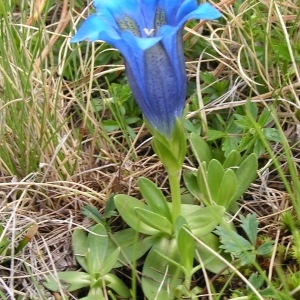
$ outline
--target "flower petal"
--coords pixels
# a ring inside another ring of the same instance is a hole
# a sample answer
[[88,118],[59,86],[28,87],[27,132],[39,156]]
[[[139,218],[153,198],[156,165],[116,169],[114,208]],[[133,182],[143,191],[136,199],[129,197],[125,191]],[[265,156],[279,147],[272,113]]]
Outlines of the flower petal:
[[169,25],[176,25],[175,22],[175,17],[178,10],[184,0],[180,0],[174,1],[176,0],[171,1],[167,0],[158,0],[157,7],[165,12],[166,16],[167,22]]
[[199,6],[196,6],[194,10],[191,10],[194,6],[195,1],[191,0],[187,0],[180,8],[177,13],[176,18],[176,22],[178,26],[183,26],[186,21],[190,19],[198,19],[211,20],[216,19],[221,17],[222,15],[215,7],[208,3],[204,3]]
[[101,18],[98,14],[94,14],[90,16],[81,24],[81,25],[76,33],[71,40],[71,43],[74,43],[79,42],[85,40],[95,41],[98,40],[102,40],[109,43],[115,43],[115,40],[120,39],[120,35],[119,34],[111,24],[106,22],[105,19]]
[[172,26],[165,25],[160,28],[160,34],[163,38],[162,39],[162,43],[169,57],[169,59],[172,63],[177,79],[178,83],[182,83],[183,88],[180,90],[185,94],[180,96],[181,99],[185,97],[186,90],[185,89],[186,82],[185,63],[182,36],[182,30]]
[[141,29],[146,28],[144,21],[144,20],[141,15],[140,6],[140,0],[125,0],[127,1],[121,0],[94,0],[93,3],[94,7],[95,7],[97,12],[101,12],[103,10],[109,11],[112,16],[116,19],[116,21],[124,19],[125,16],[133,20],[138,24]]

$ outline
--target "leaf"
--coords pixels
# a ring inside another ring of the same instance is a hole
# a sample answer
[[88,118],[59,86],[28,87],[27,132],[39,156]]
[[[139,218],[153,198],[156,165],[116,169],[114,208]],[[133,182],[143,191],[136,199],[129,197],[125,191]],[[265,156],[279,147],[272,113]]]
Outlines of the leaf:
[[261,128],[267,126],[271,121],[272,123],[273,118],[270,110],[265,109],[260,113],[259,118],[257,122],[260,126]]
[[105,258],[105,261],[103,267],[102,274],[107,274],[113,269],[117,262],[120,252],[121,249],[122,248],[118,247]]
[[193,238],[187,231],[189,231],[189,230],[186,224],[185,226],[182,226],[178,233],[177,237],[177,244],[181,259],[181,263],[185,271],[185,274],[192,275],[193,266],[194,260],[195,246],[195,242]]
[[88,252],[87,253],[87,263],[89,272],[88,273],[92,275],[100,273],[98,274],[104,275],[103,270],[104,272],[104,264],[106,256],[108,244],[108,235],[106,229],[103,224],[99,223],[93,227],[92,231],[88,234],[87,241]]
[[227,136],[227,133],[223,132],[224,131],[212,130],[208,130],[207,135],[207,139],[208,141],[212,141],[217,139],[222,138]]
[[217,197],[215,201],[219,205],[223,206],[227,209],[229,208],[230,202],[236,191],[237,187],[237,180],[234,171],[231,169],[227,169],[229,170],[226,170],[223,176],[218,192],[219,192]]
[[149,210],[140,208],[136,208],[135,210],[140,220],[141,220],[146,224],[151,227],[156,229],[162,233],[167,233],[165,234],[171,235],[173,230],[173,228],[172,224],[167,218],[160,215]]
[[71,271],[67,271],[65,272],[59,272],[57,273],[59,282],[52,276],[47,276],[46,280],[43,284],[46,288],[52,291],[58,291],[61,289],[59,288],[65,289],[70,292],[86,287],[90,286],[91,282],[90,279],[91,279],[90,275],[84,272]]
[[229,253],[237,257],[237,258],[241,258],[242,254],[245,252],[253,250],[253,245],[252,247],[251,243],[241,236],[234,231],[226,229],[220,226],[217,226],[217,229],[213,232],[220,236],[220,240],[222,244],[220,248],[225,250],[226,253]]
[[131,296],[130,292],[128,288],[122,280],[114,274],[110,274],[112,273],[108,274],[105,274],[103,278],[106,284],[106,286],[115,291],[120,297],[124,298],[128,298]]
[[211,149],[210,148],[207,143],[203,138],[196,134],[195,133],[191,133],[189,139],[193,153],[199,164],[200,164],[205,161],[207,164],[211,161],[212,157]]
[[198,238],[206,235],[212,232],[212,231],[220,222],[225,212],[224,207],[215,205],[214,206],[204,207],[204,208],[196,205],[182,204],[181,214],[185,219],[187,223],[189,228]]
[[241,156],[239,152],[236,150],[232,150],[227,157],[223,164],[223,168],[225,169],[239,166],[241,160]]
[[197,175],[195,172],[185,171],[184,170],[183,175],[184,183],[187,189],[196,199],[200,200],[202,195],[198,185],[197,179]]
[[114,201],[114,197],[112,194],[106,202],[105,205],[105,210],[103,214],[103,218],[107,219],[114,216],[118,216],[117,215],[116,209]]
[[[221,260],[208,250],[204,248],[197,244],[196,243],[196,247],[197,255],[195,255],[195,259],[199,262],[199,255],[206,269],[216,274],[226,269],[227,265]],[[219,253],[228,260],[230,260],[230,256],[226,254],[222,253],[220,253],[220,242],[217,236],[211,233],[201,238],[202,242],[203,242],[213,250]]]
[[167,218],[170,221],[172,221],[172,217],[169,208],[167,204],[167,201],[162,192],[153,182],[143,177],[138,179],[138,183],[141,193],[146,202],[151,210],[156,213]]
[[109,244],[108,253],[109,253],[118,247],[122,248],[121,249],[118,262],[114,265],[115,268],[135,262],[147,252],[155,242],[158,238],[155,236],[150,236],[144,237],[140,234],[131,228],[129,228],[117,232],[112,235]]
[[88,251],[87,242],[87,236],[84,230],[77,228],[76,228],[73,233],[72,238],[72,245],[75,257],[77,261],[86,272],[88,272],[88,268],[87,264],[86,257]]
[[208,166],[207,174],[207,178],[209,189],[209,191],[212,197],[212,200],[218,204],[218,199],[220,188],[223,178],[225,172],[223,167],[219,161],[215,159],[212,159]]
[[[256,290],[259,290],[262,286],[264,282],[264,277],[261,275],[260,275],[256,272],[252,274],[251,275],[249,279],[249,282],[254,286]],[[247,290],[250,292],[251,291],[249,287],[247,285]]]
[[263,128],[263,133],[266,138],[267,139],[274,142],[281,142],[281,138],[279,133],[277,129],[275,128]]
[[268,241],[266,242],[261,245],[256,249],[256,253],[257,255],[261,255],[262,256],[271,254],[271,253],[273,249],[273,247],[274,241]]
[[201,200],[208,206],[213,204],[212,199],[210,192],[210,189],[208,183],[207,177],[206,162],[203,162],[199,167],[197,173],[197,183],[202,195]]
[[258,221],[256,217],[256,214],[248,214],[246,217],[240,216],[241,222],[242,222],[241,226],[247,235],[251,243],[251,244],[255,246],[257,237],[258,225]]
[[101,215],[96,207],[95,207],[91,205],[87,205],[82,207],[82,211],[83,215],[93,220],[97,223],[102,223],[102,219]]
[[237,183],[237,188],[236,192],[232,198],[230,205],[230,206],[237,200],[241,197],[248,188],[252,182],[253,182],[257,175],[258,163],[257,156],[253,153],[252,153],[243,161],[235,173],[238,180]]
[[121,194],[115,196],[114,199],[116,207],[123,220],[132,228],[136,231],[142,233],[149,235],[155,235],[159,233],[159,230],[155,229],[141,221],[138,217],[136,213],[136,208],[148,209],[147,205],[141,201],[135,198],[128,195]]
[[174,299],[174,293],[178,285],[182,284],[182,272],[180,272],[179,268],[170,263],[169,261],[162,257],[159,253],[177,262],[180,262],[180,258],[177,247],[176,239],[169,239],[161,237],[153,246],[149,252],[144,263],[143,269],[142,286],[143,292],[147,299],[165,300],[169,300]]
[[157,130],[153,132],[152,146],[155,152],[166,169],[169,175],[177,175],[180,171],[185,157],[186,151],[186,136],[182,124],[181,120],[176,119],[175,126],[172,133],[172,137],[169,139],[164,136],[159,132]]
[[96,295],[89,295],[85,297],[78,299],[81,300],[105,300],[103,293],[101,295],[100,293]]

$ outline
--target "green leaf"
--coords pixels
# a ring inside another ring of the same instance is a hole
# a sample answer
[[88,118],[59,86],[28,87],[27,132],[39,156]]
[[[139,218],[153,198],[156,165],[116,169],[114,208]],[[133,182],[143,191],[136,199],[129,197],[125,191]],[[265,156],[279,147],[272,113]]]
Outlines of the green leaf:
[[[264,277],[261,275],[260,275],[256,272],[252,274],[251,275],[249,279],[249,281],[255,288],[255,289],[259,290],[262,286],[264,282]],[[249,287],[247,285],[247,290],[250,292],[251,291]]]
[[89,205],[82,207],[82,211],[83,215],[93,220],[97,223],[102,223],[102,219],[101,215],[96,207],[92,206],[93,205]]
[[61,289],[59,288],[65,289],[70,292],[86,287],[90,286],[91,282],[90,279],[91,279],[90,275],[84,272],[71,271],[67,271],[65,272],[59,272],[57,273],[58,277],[58,280],[52,276],[48,276],[43,284],[46,288],[52,291],[58,291]]
[[120,297],[125,298],[129,298],[130,296],[130,292],[128,288],[122,280],[114,274],[110,274],[112,273],[104,275],[103,279],[105,280],[106,286],[115,291]]
[[223,167],[219,161],[215,159],[212,159],[208,166],[207,175],[208,187],[209,185],[209,191],[212,197],[212,200],[218,204],[220,204],[217,202],[219,196],[220,188],[223,178],[225,172]]
[[170,221],[172,221],[172,217],[169,208],[167,204],[167,201],[162,192],[153,182],[145,178],[139,178],[138,183],[141,193],[146,202],[151,210],[156,213],[167,218]]
[[108,244],[108,235],[106,229],[103,224],[99,223],[93,227],[92,231],[88,234],[87,241],[88,250],[87,255],[87,263],[89,272],[87,272],[91,275],[100,273],[98,274],[104,275],[103,270],[104,264],[106,256]]
[[196,199],[200,200],[201,198],[201,192],[198,185],[197,179],[197,175],[195,172],[185,171],[184,170],[183,175],[184,183],[187,189]]
[[258,221],[256,217],[256,214],[248,214],[246,217],[240,216],[241,222],[242,222],[241,226],[247,235],[251,243],[251,244],[255,246],[257,237],[258,225]]
[[223,168],[225,169],[239,166],[241,160],[241,156],[239,152],[236,150],[232,150],[227,157],[223,164]]
[[105,210],[103,214],[103,218],[107,219],[108,218],[115,216],[117,216],[116,208],[115,205],[114,201],[114,197],[112,194],[106,202],[105,205]]
[[268,241],[259,246],[256,250],[256,254],[259,255],[263,256],[266,255],[270,255],[272,253],[274,241]]
[[121,249],[118,262],[114,265],[115,268],[132,263],[136,261],[140,258],[150,249],[153,244],[157,240],[157,236],[150,236],[144,237],[140,234],[131,228],[129,228],[117,232],[112,235],[109,244],[108,254],[109,253],[118,247],[122,248]]
[[227,169],[224,174],[220,185],[218,191],[219,192],[216,201],[217,204],[223,206],[227,209],[231,203],[230,202],[236,191],[237,187],[237,180],[234,171],[231,169]]
[[206,141],[201,137],[198,135],[194,133],[191,133],[189,139],[193,153],[199,164],[200,164],[205,161],[207,164],[211,161],[212,157],[211,149],[210,148]]
[[260,127],[264,127],[270,123],[271,121],[272,123],[273,118],[270,110],[265,109],[260,113],[259,118],[257,122],[260,126]]
[[152,227],[146,224],[142,221],[140,219],[137,215],[136,212],[136,208],[148,209],[147,205],[141,201],[135,198],[128,195],[116,195],[114,198],[115,204],[118,211],[124,221],[132,228],[136,231],[142,233],[149,235],[155,235],[159,233],[159,230],[155,229]]
[[189,228],[198,238],[206,235],[212,232],[212,231],[221,221],[223,217],[225,212],[225,208],[221,206],[214,205],[214,206],[205,207],[205,208],[195,205],[186,204],[182,204],[181,214],[187,222]]
[[[199,257],[200,257],[206,269],[216,274],[222,271],[226,270],[227,265],[221,260],[213,254],[208,250],[204,248],[197,244],[196,247],[197,255],[196,253],[195,258],[199,263]],[[207,235],[200,238],[209,248],[217,252],[228,260],[230,260],[230,256],[226,254],[222,253],[220,253],[220,242],[217,236],[211,233]]]
[[117,262],[120,252],[121,248],[119,247],[116,249],[108,255],[105,259],[105,261],[103,267],[102,274],[106,274],[110,272],[113,269]]
[[281,142],[281,138],[279,133],[277,129],[275,128],[264,128],[263,131],[263,133],[266,138],[267,139],[271,141],[277,142]]
[[149,210],[140,208],[135,209],[139,219],[149,226],[158,230],[162,233],[167,233],[165,234],[171,235],[173,230],[173,228],[172,224],[167,218],[160,215]]
[[103,293],[103,291],[101,295],[99,291],[99,294],[95,295],[89,295],[85,297],[78,299],[81,300],[105,300]]
[[86,257],[88,251],[87,240],[87,236],[84,230],[77,228],[76,228],[73,233],[72,238],[72,245],[75,257],[77,261],[86,272],[88,272],[88,268],[87,264]]
[[253,182],[257,175],[258,163],[257,156],[253,153],[252,153],[243,161],[235,173],[238,180],[237,183],[237,188],[236,192],[232,198],[231,202],[230,206],[231,205],[243,195],[250,185]]
[[165,300],[169,300],[174,299],[174,293],[178,285],[182,284],[182,273],[178,267],[173,265],[167,260],[158,253],[160,253],[168,258],[177,262],[180,262],[180,258],[179,253],[177,248],[177,244],[175,239],[169,239],[161,237],[153,246],[149,252],[144,263],[143,269],[142,286],[143,292],[147,299]]
[[241,258],[244,253],[248,251],[252,251],[254,249],[250,242],[235,232],[236,231],[226,229],[220,226],[218,226],[216,230],[213,232],[219,235],[222,244],[220,248],[225,250],[226,253],[229,253],[237,257],[237,258]]
[[197,183],[202,195],[201,200],[208,206],[213,204],[212,202],[212,198],[210,193],[210,189],[208,183],[206,167],[206,162],[203,162],[199,167],[197,173]]
[[177,244],[181,259],[181,263],[184,269],[186,274],[192,275],[194,260],[195,246],[195,242],[193,238],[187,231],[189,231],[188,227],[187,226],[182,226],[178,233],[177,237],[176,235],[177,240]]
[[185,158],[186,150],[186,137],[182,123],[182,120],[176,119],[175,127],[172,133],[172,136],[168,138],[156,130],[153,131],[152,147],[155,152],[166,169],[169,175],[176,175],[180,173],[183,162]]
[[246,103],[246,110],[252,115],[253,119],[256,119],[258,114],[258,108],[257,104],[248,100]]
[[207,140],[210,141],[211,141],[222,138],[227,136],[227,133],[222,131],[214,130],[208,130],[207,135]]

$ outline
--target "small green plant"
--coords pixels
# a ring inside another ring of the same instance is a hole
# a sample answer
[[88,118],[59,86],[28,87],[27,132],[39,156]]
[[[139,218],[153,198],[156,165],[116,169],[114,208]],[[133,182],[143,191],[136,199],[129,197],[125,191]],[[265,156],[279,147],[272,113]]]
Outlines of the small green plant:
[[236,150],[231,151],[223,162],[221,162],[217,159],[213,158],[213,152],[205,140],[194,133],[190,133],[190,142],[194,155],[197,160],[199,167],[197,171],[189,171],[184,173],[184,178],[185,184],[190,193],[197,199],[202,202],[207,206],[218,205],[225,207],[228,212],[236,207],[236,202],[248,188],[255,178],[257,173],[258,164],[256,155],[253,153],[247,156],[242,157],[240,153]]
[[74,271],[58,272],[56,275],[52,274],[46,278],[45,287],[52,291],[59,291],[66,290],[69,292],[75,291],[84,288],[88,288],[88,295],[80,299],[82,300],[98,300],[105,299],[105,290],[108,289],[111,295],[113,290],[118,295],[124,298],[128,298],[130,294],[129,290],[123,282],[116,275],[111,272],[115,265],[118,259],[120,251],[119,247],[112,252],[108,251],[109,247],[109,237],[106,228],[100,223],[92,228],[88,235],[81,229],[75,229],[72,238],[72,243],[76,259],[84,271]]
[[[191,287],[191,280],[192,276],[200,267],[193,269],[193,264],[195,256],[194,245],[194,241],[184,230],[189,230],[196,236],[205,241],[213,230],[222,220],[225,210],[222,206],[206,207],[202,207],[195,205],[181,204],[181,212],[174,224],[172,217],[173,203],[169,203],[158,187],[152,182],[145,178],[140,178],[138,184],[145,203],[138,199],[127,195],[115,195],[115,205],[123,220],[134,230],[149,237],[153,237],[153,243],[144,263],[142,284],[143,290],[146,296],[152,299],[154,293],[157,293],[157,299],[165,299],[171,295],[174,296],[175,291],[187,294]],[[215,261],[215,267],[221,262]],[[225,267],[222,263],[220,267]]]
[[241,227],[244,231],[248,239],[248,240],[234,231],[229,230],[226,228],[219,226],[218,225],[214,233],[220,236],[221,245],[220,248],[234,256],[235,258],[240,260],[241,265],[253,264],[256,260],[257,255],[261,256],[270,255],[273,247],[273,242],[272,240],[264,242],[262,245],[257,246],[258,221],[255,214],[248,214],[246,217],[240,216],[241,222]]
[[280,142],[281,140],[277,129],[272,127],[273,119],[270,109],[264,108],[261,112],[256,103],[247,102],[246,105],[239,109],[238,112],[232,115],[229,120],[225,121],[220,116],[214,120],[214,129],[209,129],[207,133],[207,141],[214,141],[221,140],[222,149],[226,158],[234,149],[241,153],[245,152],[246,154],[255,153],[257,157],[258,157],[265,152],[265,147],[261,139],[261,138],[253,124],[253,120],[255,120],[256,125],[259,129],[266,140],[270,142]]
[[[278,292],[275,292],[273,288],[267,287],[263,287],[265,284],[265,277],[259,273],[255,272],[249,277],[249,281],[252,285],[264,299],[282,299],[278,297]],[[254,295],[251,289],[247,286],[245,290],[246,291],[238,290],[234,290],[232,295],[234,300],[234,298],[240,299],[255,300],[256,300],[258,295]]]

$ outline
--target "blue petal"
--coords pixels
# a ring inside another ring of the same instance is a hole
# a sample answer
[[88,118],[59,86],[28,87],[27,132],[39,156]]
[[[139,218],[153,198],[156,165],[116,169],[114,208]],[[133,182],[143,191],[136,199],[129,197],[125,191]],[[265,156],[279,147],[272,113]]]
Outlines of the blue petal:
[[211,20],[216,19],[221,17],[222,15],[217,9],[210,4],[208,3],[204,3],[199,6],[195,9],[191,11],[191,9],[194,5],[192,0],[187,0],[181,7],[178,11],[176,17],[176,22],[178,26],[183,26],[186,21],[190,19],[200,19]]
[[95,14],[90,16],[82,23],[77,32],[71,40],[72,43],[79,42],[87,39],[91,41],[100,40],[100,39],[106,42],[115,44],[115,40],[120,39],[120,36],[116,29],[113,28],[111,24],[107,23],[106,21],[101,18],[100,18],[98,14]]
[[172,21],[176,15],[176,13],[180,6],[182,1],[175,0],[171,1],[167,0],[158,0],[157,6],[165,11],[168,23],[168,24],[173,25],[173,23]]
[[[177,41],[174,37],[170,46],[171,54],[164,47],[164,40],[158,43],[144,51],[136,51],[130,55],[125,59],[126,71],[133,94],[145,117],[151,126],[167,136],[171,135],[175,122],[176,117],[181,117],[185,100],[186,84],[186,78],[183,54],[183,50],[177,48]],[[172,61],[170,57],[175,57],[177,61]],[[180,36],[180,45],[182,45]]]
[[162,38],[161,36],[148,38],[142,38],[134,36],[130,31],[125,31],[121,33],[121,36],[125,43],[126,40],[126,45],[131,48],[131,52],[127,54],[132,55],[135,50],[135,49],[139,49],[143,51],[153,46],[159,42]]
[[177,21],[182,19],[188,14],[193,11],[197,9],[198,5],[196,0],[187,0],[183,2],[180,7],[177,11],[175,15]]
[[101,13],[104,10],[108,11],[115,19],[121,19],[125,17],[126,16],[136,21],[140,28],[144,28],[147,26],[145,26],[143,18],[141,18],[140,4],[140,0],[120,0],[93,0],[93,4],[95,7],[97,12]]
[[144,20],[144,28],[146,28],[150,29],[154,28],[154,24],[153,24],[155,16],[155,12],[157,7],[157,0],[142,0],[144,1],[139,1],[139,3],[141,11],[141,16]]
[[164,49],[161,44],[158,44],[145,51],[144,56],[144,74],[143,78],[134,78],[138,85],[140,85],[140,81],[144,81],[145,91],[145,98],[143,99],[136,98],[146,118],[152,127],[169,136],[174,125],[175,111],[177,110],[178,92],[179,87],[176,78],[172,64],[169,60]]
[[[125,31],[121,33],[122,39],[118,43],[116,47],[122,54],[124,58],[127,63],[134,71],[135,75],[140,82],[139,85],[142,89],[142,93],[144,93],[146,88],[145,88],[143,79],[145,71],[144,68],[144,52],[151,47],[158,43],[161,39],[161,37],[147,38],[149,39],[140,38],[133,36],[130,31]],[[142,96],[145,98],[147,95]]]
[[[183,46],[182,35],[182,30],[172,26],[165,25],[160,28],[160,34],[163,38],[162,37],[162,42],[171,62],[172,62],[175,73],[177,77],[177,81],[185,84],[186,78],[185,70],[185,62]],[[185,94],[185,89],[183,90],[184,94]]]

